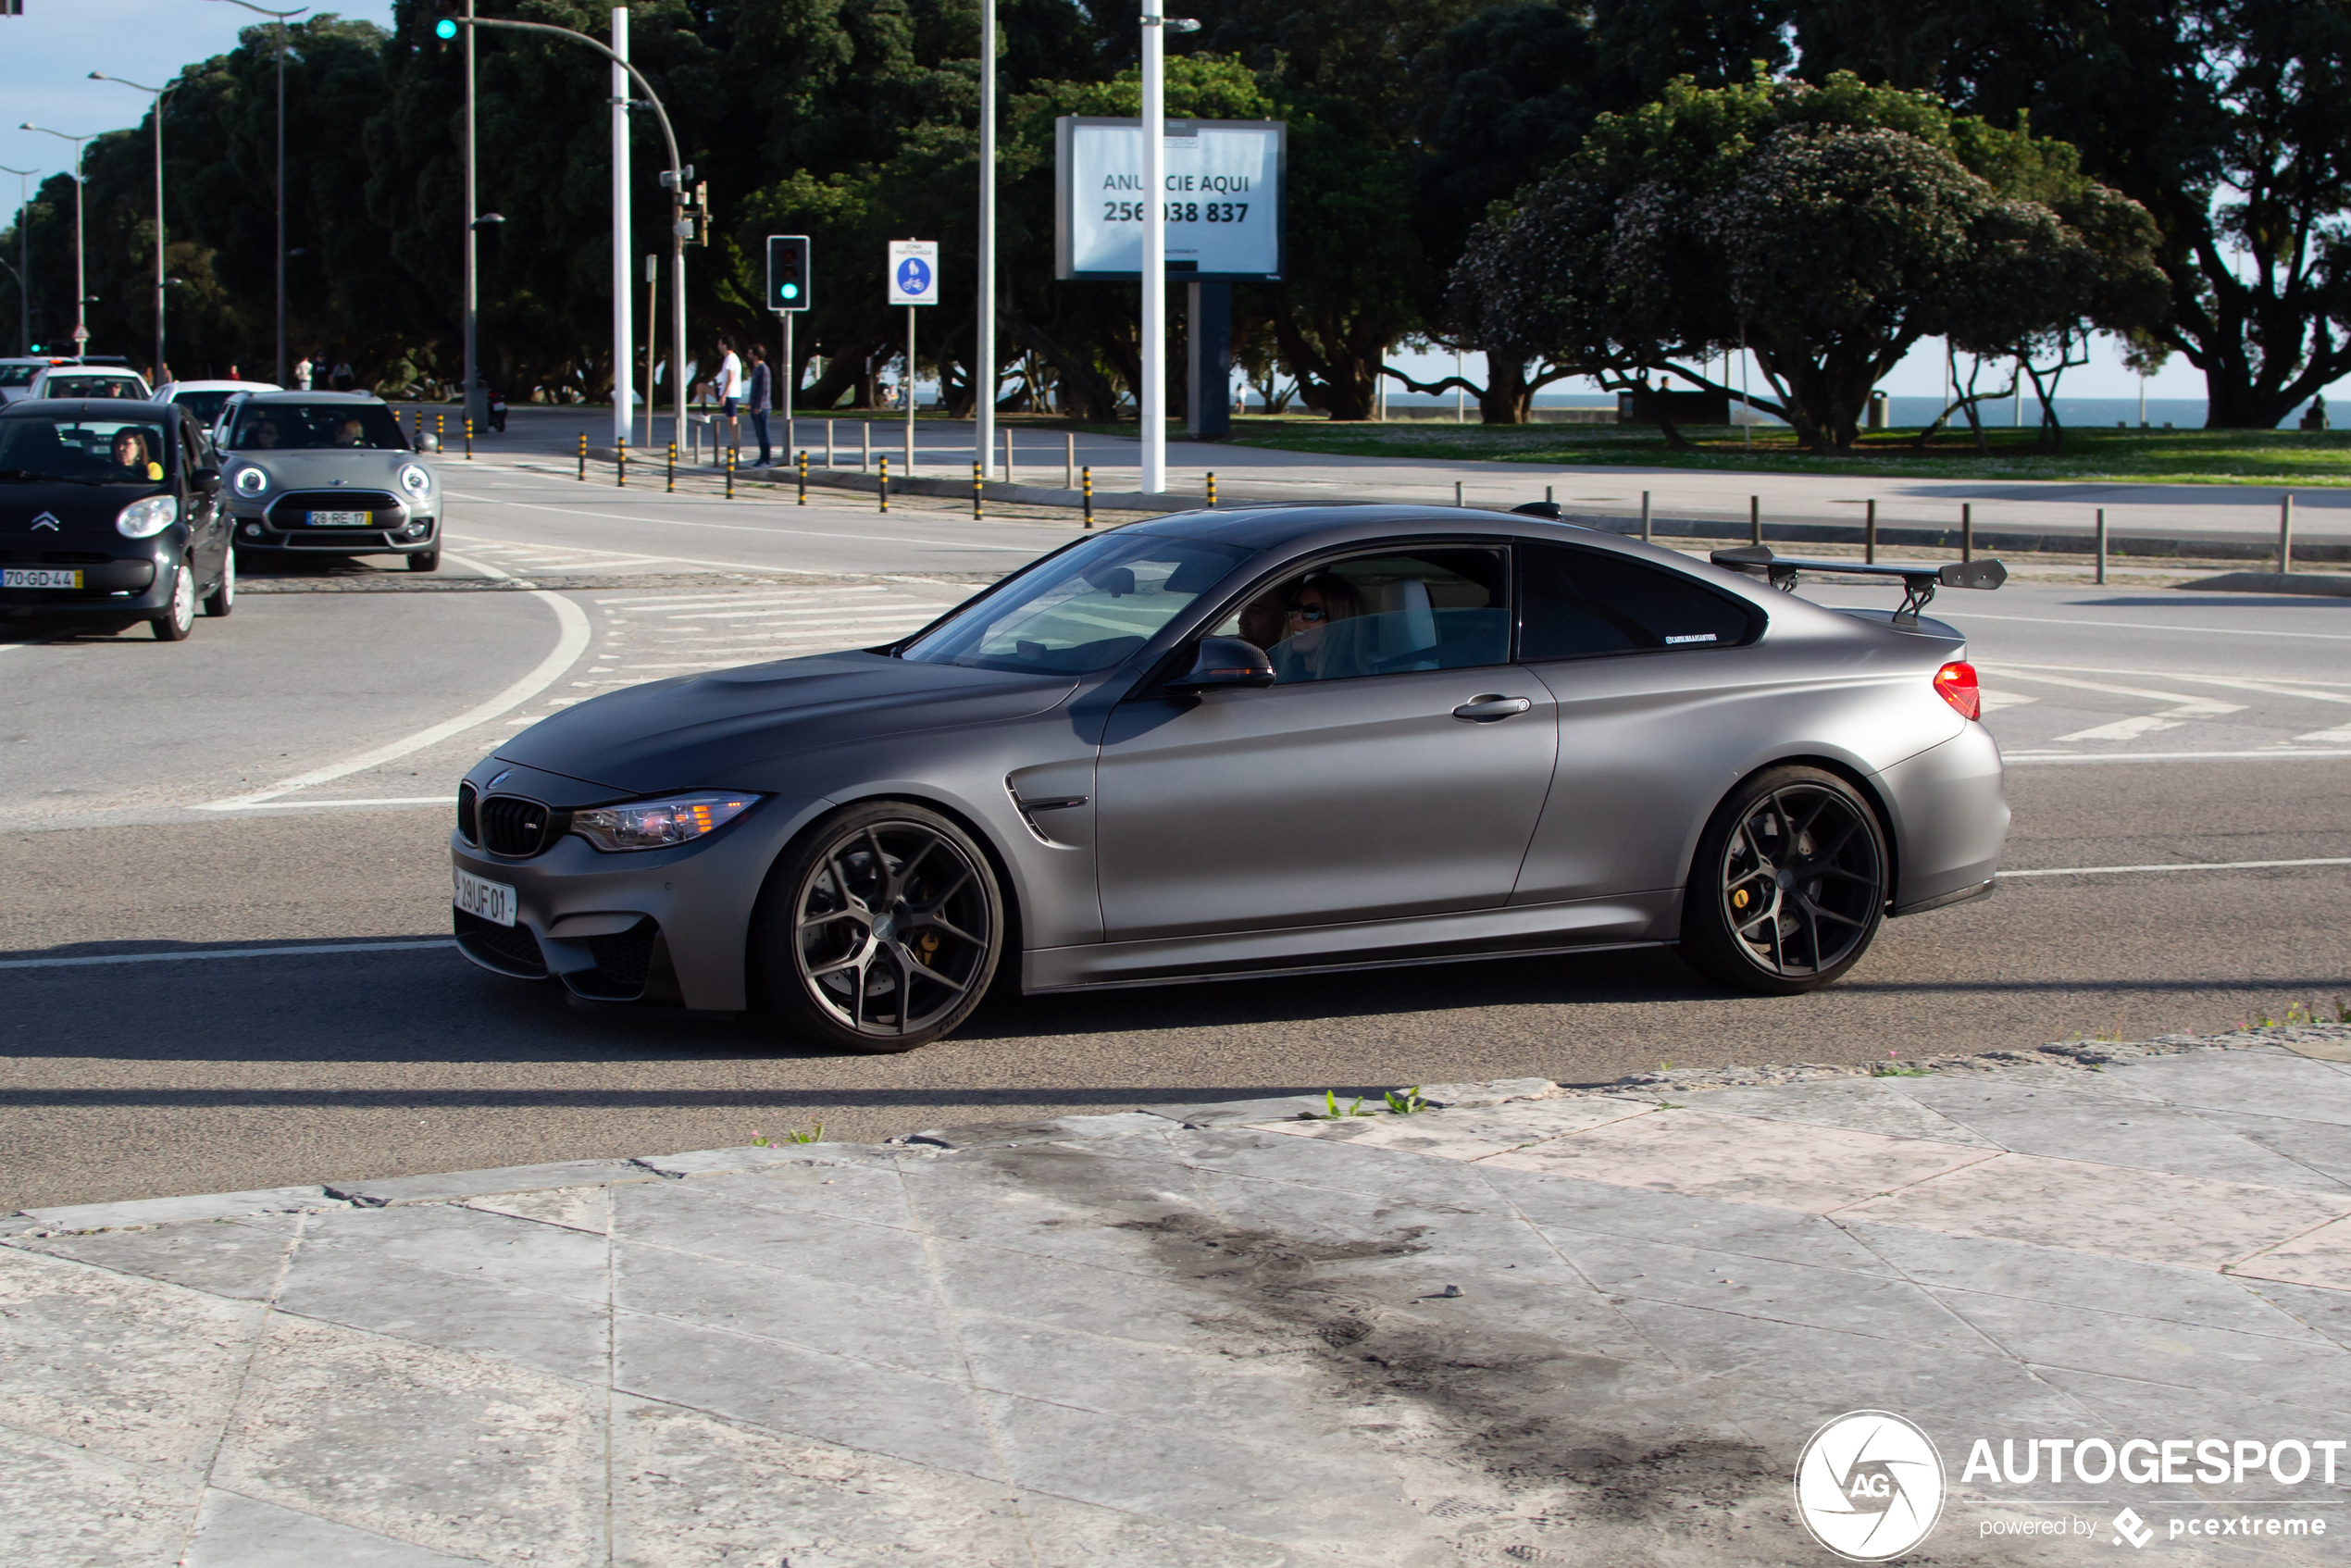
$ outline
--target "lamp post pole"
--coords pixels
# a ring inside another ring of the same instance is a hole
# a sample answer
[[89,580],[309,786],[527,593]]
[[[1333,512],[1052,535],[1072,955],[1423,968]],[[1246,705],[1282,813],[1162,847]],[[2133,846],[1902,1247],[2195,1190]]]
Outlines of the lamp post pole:
[[973,379],[975,396],[975,458],[984,473],[993,450],[996,354],[996,0],[982,0],[979,100],[979,175],[977,328]]
[[288,320],[286,273],[285,193],[285,67],[287,20],[311,8],[306,6],[288,10],[272,10],[243,0],[228,0],[249,10],[274,19],[276,22],[276,383],[282,387],[290,380],[287,324]]
[[166,238],[164,169],[161,127],[165,101],[177,87],[154,88],[93,70],[90,79],[115,82],[152,95],[154,169],[155,198],[155,275],[153,380],[158,384],[168,379],[164,374],[166,341]]
[[76,193],[75,229],[75,248],[76,324],[73,336],[77,361],[86,355],[89,336],[86,325],[86,306],[87,299],[83,242],[82,145],[93,136],[70,136],[25,121],[19,129],[48,134],[73,143],[75,149],[73,173]]
[[1140,61],[1142,168],[1144,223],[1140,273],[1141,303],[1140,341],[1141,384],[1138,391],[1141,444],[1139,491],[1148,495],[1165,491],[1165,224],[1163,38],[1165,28],[1160,0],[1142,0]]
[[20,353],[31,355],[30,319],[29,206],[29,180],[35,171],[18,169],[0,165],[0,172],[18,174],[20,180],[20,197],[17,225],[19,235],[20,254],[18,275],[20,308]]

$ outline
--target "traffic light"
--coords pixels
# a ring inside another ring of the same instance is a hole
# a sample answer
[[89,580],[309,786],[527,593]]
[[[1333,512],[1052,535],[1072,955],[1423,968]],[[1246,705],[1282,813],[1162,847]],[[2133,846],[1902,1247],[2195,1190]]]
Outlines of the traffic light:
[[812,303],[810,242],[806,236],[771,236],[767,238],[768,309],[780,312],[810,309]]
[[693,201],[690,215],[695,224],[694,243],[706,248],[710,243],[711,213],[707,181],[696,181],[693,192]]
[[459,0],[432,0],[432,13],[435,19],[431,29],[439,52],[445,54],[448,44],[457,38],[460,29],[458,18],[461,8]]

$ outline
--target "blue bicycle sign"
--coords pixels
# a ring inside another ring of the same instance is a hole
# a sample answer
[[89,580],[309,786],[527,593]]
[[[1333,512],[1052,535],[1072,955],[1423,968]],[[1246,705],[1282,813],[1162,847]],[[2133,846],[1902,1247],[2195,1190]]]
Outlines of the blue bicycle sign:
[[889,243],[889,304],[892,305],[928,305],[937,303],[938,241],[893,241]]

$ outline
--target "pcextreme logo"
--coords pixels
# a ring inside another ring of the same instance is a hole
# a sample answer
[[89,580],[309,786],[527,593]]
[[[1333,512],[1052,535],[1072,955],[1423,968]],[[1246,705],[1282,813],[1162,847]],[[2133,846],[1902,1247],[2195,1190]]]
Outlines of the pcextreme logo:
[[1795,1488],[1798,1514],[1813,1537],[1833,1554],[1851,1562],[1877,1562],[1903,1554],[1925,1538],[1938,1521],[1945,1499],[1945,1475],[1939,1455],[1928,1436],[1913,1423],[1888,1412],[1864,1410],[1836,1417],[1821,1427],[1807,1443],[1796,1467]]

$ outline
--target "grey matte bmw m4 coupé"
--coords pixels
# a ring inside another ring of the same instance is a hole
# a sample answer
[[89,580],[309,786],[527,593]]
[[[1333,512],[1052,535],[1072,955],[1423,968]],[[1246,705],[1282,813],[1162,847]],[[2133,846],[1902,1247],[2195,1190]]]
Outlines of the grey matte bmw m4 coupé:
[[[515,736],[463,780],[453,847],[458,944],[478,965],[598,1000],[765,1014],[806,1043],[855,1052],[902,1052],[952,1031],[1001,973],[1029,992],[1675,942],[1697,968],[1730,987],[1788,995],[1832,983],[1862,957],[1881,922],[1990,891],[2009,816],[1960,634],[1918,613],[1937,586],[1997,587],[1998,563],[1911,566],[1785,561],[1759,547],[1716,552],[1718,565],[1538,516],[1399,504],[1195,511],[1095,535],[1039,560],[898,643],[656,681],[586,701]],[[1900,610],[1835,611],[1785,592],[1799,571],[1860,572],[1900,583]]]

